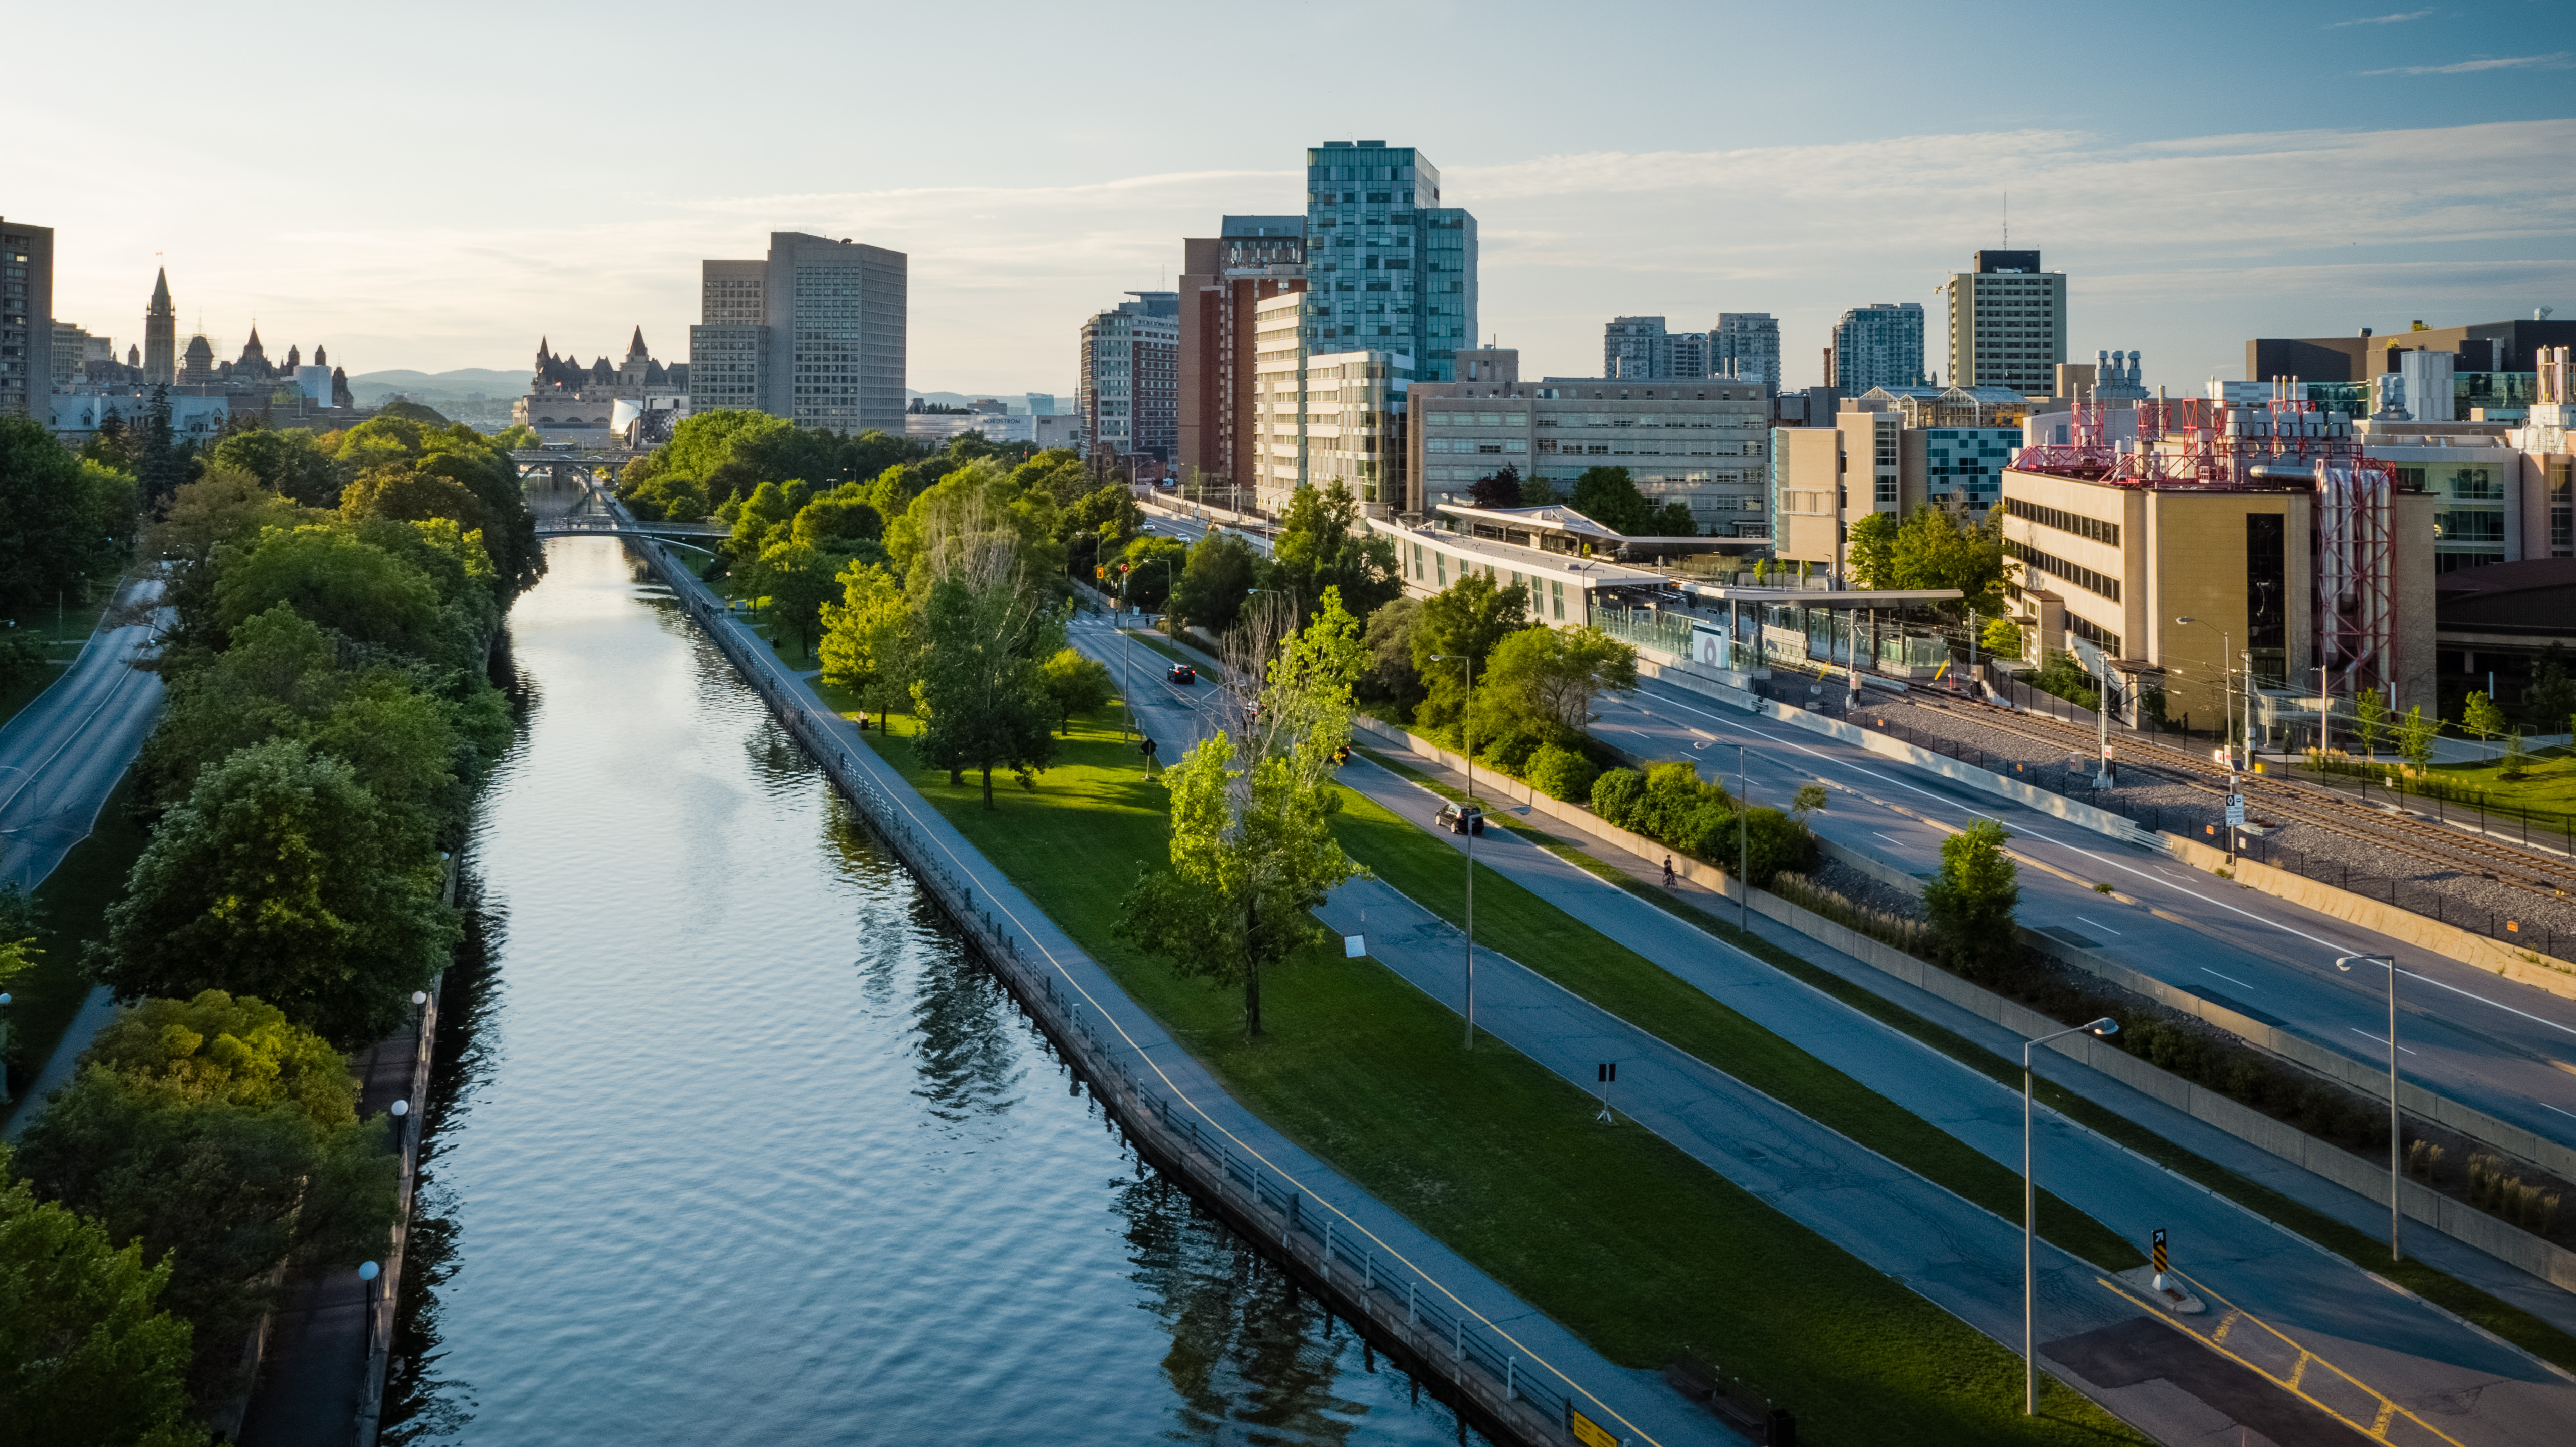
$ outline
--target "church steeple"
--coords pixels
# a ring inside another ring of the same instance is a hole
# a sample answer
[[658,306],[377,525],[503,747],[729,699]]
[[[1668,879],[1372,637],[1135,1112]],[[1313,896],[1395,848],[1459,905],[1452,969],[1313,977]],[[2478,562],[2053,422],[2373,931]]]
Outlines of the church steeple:
[[638,324],[634,331],[627,359],[631,363],[646,358],[649,354]]
[[166,267],[156,270],[156,282],[151,299],[151,306],[157,310],[172,308],[172,301],[166,278]]
[[166,278],[166,267],[156,271],[156,280],[145,318],[145,381],[149,384],[169,385],[176,380],[177,352],[175,337],[175,309]]

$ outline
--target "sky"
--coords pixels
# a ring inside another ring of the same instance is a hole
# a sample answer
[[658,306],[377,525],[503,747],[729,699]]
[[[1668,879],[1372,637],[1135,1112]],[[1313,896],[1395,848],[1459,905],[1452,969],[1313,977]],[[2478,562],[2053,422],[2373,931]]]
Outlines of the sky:
[[[2476,8],[2317,3],[2134,6],[1601,4],[1319,0],[1295,7],[791,4],[348,7],[321,23],[244,25],[229,11],[143,0],[122,18],[111,65],[29,67],[11,85],[49,143],[0,152],[0,215],[57,229],[56,317],[136,342],[155,265],[167,265],[182,321],[232,356],[255,320],[272,356],[322,343],[349,372],[526,367],[541,336],[579,357],[621,356],[635,326],[664,361],[685,359],[701,257],[758,257],[776,229],[852,238],[910,254],[908,383],[918,391],[1071,393],[1081,320],[1132,290],[1169,288],[1185,236],[1214,234],[1221,214],[1299,211],[1305,147],[1358,138],[1419,147],[1481,229],[1480,331],[1521,351],[1524,375],[1597,375],[1604,321],[1662,313],[1678,331],[1738,310],[1780,317],[1788,385],[1817,383],[1828,327],[1850,305],[1923,301],[1931,367],[1943,367],[1937,288],[1981,246],[2036,247],[2069,278],[2069,359],[2139,349],[2147,383],[2185,390],[2241,373],[2247,337],[2337,335],[2576,310],[2576,4],[2492,0]],[[96,54],[95,17],[56,5],[12,19],[25,54]]]

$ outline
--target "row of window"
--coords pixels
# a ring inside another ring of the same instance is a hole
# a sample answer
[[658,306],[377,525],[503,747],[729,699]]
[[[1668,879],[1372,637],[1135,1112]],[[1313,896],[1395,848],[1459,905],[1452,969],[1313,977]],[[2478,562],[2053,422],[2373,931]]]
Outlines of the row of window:
[[[1502,586],[1526,586],[1530,591],[1532,610],[1538,611],[1544,594],[1549,614],[1556,622],[1566,619],[1565,588],[1562,579],[1543,580],[1514,571],[1508,573],[1508,583],[1489,562],[1480,566],[1484,576]],[[1437,591],[1445,591],[1449,585],[1453,559],[1444,551],[1416,543],[1411,545],[1411,577],[1417,582],[1426,582]],[[1457,575],[1461,580],[1479,571],[1479,565],[1471,560],[1456,560]],[[1425,577],[1425,551],[1429,552],[1430,578]]]
[[2119,579],[2064,560],[2024,544],[2007,539],[2003,545],[2006,555],[2021,560],[2029,569],[2041,572],[2113,602],[2120,601],[2121,583]]
[[2006,500],[2008,514],[2030,522],[2115,547],[2120,546],[2121,525],[2016,498]]

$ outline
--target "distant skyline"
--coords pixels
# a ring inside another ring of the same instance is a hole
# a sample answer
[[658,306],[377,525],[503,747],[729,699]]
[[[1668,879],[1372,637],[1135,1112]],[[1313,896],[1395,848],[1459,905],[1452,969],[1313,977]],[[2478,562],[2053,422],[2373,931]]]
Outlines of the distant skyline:
[[[1083,25],[1058,7],[986,6],[955,67],[833,70],[833,56],[924,53],[955,30],[923,12],[767,7],[814,43],[735,62],[664,43],[689,10],[645,3],[621,26],[463,3],[429,35],[390,15],[311,33],[242,32],[192,7],[143,4],[162,34],[129,101],[99,102],[82,73],[40,66],[25,76],[31,113],[80,118],[85,143],[0,158],[0,214],[58,228],[57,317],[134,342],[155,264],[168,265],[182,323],[236,352],[255,318],[270,351],[323,344],[350,371],[523,367],[541,337],[578,356],[619,355],[638,324],[657,357],[684,360],[701,258],[759,255],[772,229],[851,237],[911,254],[910,387],[978,395],[1071,389],[1080,320],[1131,291],[1171,287],[1183,236],[1213,234],[1220,214],[1300,210],[1302,149],[1329,138],[1417,145],[1442,167],[1444,200],[1479,216],[1482,327],[1537,374],[1597,372],[1604,321],[1637,313],[1705,329],[1722,309],[1779,315],[1787,384],[1817,382],[1827,327],[1847,306],[1916,299],[1933,312],[1926,352],[1943,353],[1937,286],[2005,234],[2070,274],[2069,360],[2142,349],[2148,384],[2188,389],[2241,372],[2243,339],[2576,313],[2576,203],[2562,180],[2576,141],[2576,14],[2524,0],[2469,11],[2180,4],[2141,16],[2064,14],[1998,48],[1968,10],[1861,5],[1834,26],[1880,43],[1813,47],[1767,7],[1628,5],[1576,26],[1557,8],[1395,3],[1365,12],[1406,14],[1458,41],[1446,64],[1476,91],[1391,99],[1364,77],[1316,76],[1308,104],[1208,126],[1177,123],[1171,106],[1110,103],[1094,82],[1119,57],[1205,78],[1261,45],[1266,22],[1177,7],[1130,7],[1122,25]],[[236,124],[276,140],[206,151],[159,142],[202,126],[203,75],[268,98]],[[1676,58],[1725,53],[1726,90],[1638,84],[1638,45]],[[69,11],[31,15],[30,53],[80,43]],[[1537,59],[1511,36],[1565,29]],[[577,87],[541,59],[579,53]]]

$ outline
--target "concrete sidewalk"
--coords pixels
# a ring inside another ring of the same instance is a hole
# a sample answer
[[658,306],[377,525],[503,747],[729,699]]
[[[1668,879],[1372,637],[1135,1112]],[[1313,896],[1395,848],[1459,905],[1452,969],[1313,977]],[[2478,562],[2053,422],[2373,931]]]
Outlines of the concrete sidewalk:
[[1158,1073],[1184,1098],[1311,1196],[1413,1262],[1457,1298],[1628,1421],[1642,1443],[1737,1443],[1715,1419],[1668,1388],[1657,1374],[1618,1367],[1460,1256],[1245,1109],[1090,957],[868,745],[851,722],[829,707],[691,575],[688,580],[712,611],[709,625],[732,630],[747,654],[766,670],[769,689],[803,709],[815,727],[844,750],[850,769],[870,780],[896,807],[907,824],[939,853],[951,873],[970,883],[998,927],[1018,939],[1025,956],[1043,961],[1096,1005],[1106,1031],[1129,1042],[1148,1076]]
[[[2464,1442],[2576,1441],[2576,1388],[2552,1369],[2228,1201],[2051,1112],[2043,1112],[2038,1150],[2041,1179],[2050,1189],[2121,1233],[2142,1241],[2159,1226],[2173,1231],[2181,1263],[2229,1296]],[[1496,830],[1482,840],[1478,860],[2018,1172],[2021,1142],[2017,1093],[1516,836]],[[1425,827],[1439,802],[1430,792],[1372,765],[1354,765],[1343,781]],[[1853,1249],[1865,1259],[1916,1280],[1865,1209]],[[2020,1044],[1985,1025],[1971,1037],[2009,1054]],[[1794,934],[1783,942],[1810,960],[1834,953]],[[1564,1047],[1524,1046],[1561,1070]],[[1561,1018],[1559,1028],[1587,1036],[1598,1025]],[[1592,1061],[1577,1059],[1568,1077],[1590,1081]],[[1858,961],[1842,960],[1849,977],[1876,973]],[[1455,933],[1450,934],[1449,993],[1457,974]],[[1966,1319],[1993,1330],[1972,1308],[1953,1306]],[[1804,1221],[1806,1211],[1790,1196],[1780,1204]],[[2018,1285],[2018,1261],[2007,1261],[2007,1280]],[[1644,1110],[1643,1082],[1628,1104]],[[1966,1269],[1996,1271],[1992,1259]]]

